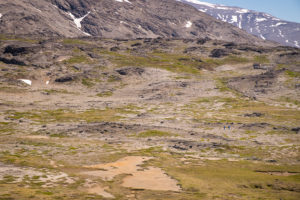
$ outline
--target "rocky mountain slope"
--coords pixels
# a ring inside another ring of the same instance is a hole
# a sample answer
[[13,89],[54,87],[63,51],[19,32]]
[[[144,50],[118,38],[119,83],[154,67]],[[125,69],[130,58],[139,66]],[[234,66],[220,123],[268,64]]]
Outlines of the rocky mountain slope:
[[219,21],[208,15],[199,11],[191,6],[172,0],[153,0],[149,1],[139,0],[130,0],[125,1],[117,0],[103,0],[99,1],[89,0],[34,0],[30,1],[24,0],[14,0],[8,1],[4,0],[0,0],[0,11],[1,15],[0,22],[0,32],[5,34],[24,35],[55,36],[73,37],[84,36],[97,36],[105,38],[152,38],[157,37],[180,38],[203,38],[207,37],[220,40],[246,42],[260,44],[264,42],[255,37],[249,35],[245,32],[229,24]]
[[219,20],[232,24],[239,28],[244,30],[251,34],[255,35],[265,40],[275,41],[283,45],[292,46],[300,48],[300,23],[290,22],[283,20],[277,18],[268,14],[240,8],[236,7],[232,7],[212,4],[196,0],[179,0],[193,6],[199,10],[212,16]]

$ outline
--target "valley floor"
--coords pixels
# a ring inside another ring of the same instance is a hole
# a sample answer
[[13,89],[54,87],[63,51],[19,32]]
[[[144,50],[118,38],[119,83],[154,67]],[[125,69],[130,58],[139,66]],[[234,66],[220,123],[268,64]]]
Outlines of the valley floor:
[[[300,161],[299,146],[300,142],[299,65],[297,58],[289,59],[285,65],[280,63],[278,54],[296,50],[278,50],[270,53],[242,52],[237,56],[233,54],[220,58],[212,58],[206,53],[216,48],[223,48],[222,44],[214,44],[210,42],[201,46],[192,41],[188,43],[181,41],[155,41],[149,46],[157,49],[150,49],[145,41],[118,41],[102,40],[95,42],[87,40],[69,40],[50,42],[37,53],[27,54],[8,59],[29,59],[39,53],[38,61],[45,56],[40,63],[30,63],[25,65],[11,64],[6,56],[0,67],[0,200],[27,199],[122,199],[130,200],[161,199],[196,199],[284,199],[295,200],[300,198]],[[206,50],[202,53],[183,52],[193,45]],[[1,38],[5,45],[20,44],[19,40]],[[253,62],[260,62],[269,68],[253,69]],[[22,45],[34,42],[35,41],[22,41]]]

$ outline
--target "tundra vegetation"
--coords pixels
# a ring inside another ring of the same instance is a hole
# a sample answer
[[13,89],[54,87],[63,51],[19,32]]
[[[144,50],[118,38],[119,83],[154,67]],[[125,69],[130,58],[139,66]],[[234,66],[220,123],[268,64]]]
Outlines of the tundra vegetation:
[[[29,199],[122,199],[126,200],[163,199],[187,199],[191,200],[208,199],[278,199],[297,200],[300,196],[300,156],[299,152],[300,136],[300,104],[299,49],[287,47],[261,47],[248,44],[229,44],[225,42],[212,40],[201,42],[196,40],[160,39],[117,40],[80,38],[74,39],[58,39],[20,38],[1,35],[0,74],[0,200]],[[13,49],[17,53],[7,52],[7,48]],[[227,52],[223,56],[214,52]],[[31,85],[21,80],[31,80]]]

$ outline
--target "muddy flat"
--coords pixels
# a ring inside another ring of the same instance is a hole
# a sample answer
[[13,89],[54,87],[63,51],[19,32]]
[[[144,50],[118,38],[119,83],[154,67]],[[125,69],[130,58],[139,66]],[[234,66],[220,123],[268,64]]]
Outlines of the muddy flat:
[[90,169],[97,169],[97,171],[92,171],[82,172],[82,174],[97,176],[101,177],[103,180],[111,180],[116,176],[122,174],[131,174],[137,172],[137,170],[141,169],[142,168],[138,166],[142,164],[146,161],[152,159],[151,157],[129,156],[131,157],[126,157],[112,163],[101,164],[86,166],[83,167]]
[[96,171],[90,171],[82,172],[81,174],[100,177],[106,181],[111,181],[116,176],[121,174],[125,174],[130,175],[123,179],[123,183],[122,186],[127,187],[138,189],[160,190],[163,191],[179,191],[180,189],[175,180],[166,175],[164,171],[159,168],[153,167],[148,167],[144,169],[139,166],[146,161],[154,159],[150,157],[130,156],[131,157],[126,157],[112,163],[99,164],[95,165],[85,166],[83,167],[90,169],[99,169]]
[[123,179],[123,183],[122,186],[137,189],[155,190],[162,191],[179,191],[181,190],[177,183],[178,182],[173,179],[172,179],[167,175],[166,175],[164,171],[159,168],[151,167],[147,168],[146,170],[134,172],[131,176],[127,176],[127,177]]

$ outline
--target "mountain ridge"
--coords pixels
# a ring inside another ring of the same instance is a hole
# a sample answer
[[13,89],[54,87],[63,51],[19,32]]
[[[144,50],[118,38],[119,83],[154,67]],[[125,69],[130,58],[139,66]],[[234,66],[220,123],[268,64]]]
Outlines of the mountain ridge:
[[239,28],[244,30],[253,35],[260,37],[261,39],[273,41],[277,42],[283,45],[296,47],[300,48],[300,23],[290,22],[286,20],[282,20],[269,14],[265,13],[238,7],[213,4],[205,2],[194,0],[176,0],[191,5],[200,11],[208,14],[220,20],[231,24]]

